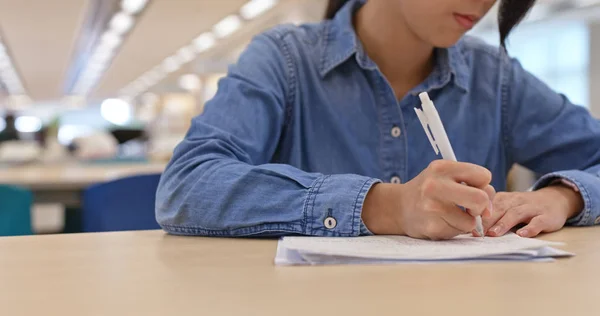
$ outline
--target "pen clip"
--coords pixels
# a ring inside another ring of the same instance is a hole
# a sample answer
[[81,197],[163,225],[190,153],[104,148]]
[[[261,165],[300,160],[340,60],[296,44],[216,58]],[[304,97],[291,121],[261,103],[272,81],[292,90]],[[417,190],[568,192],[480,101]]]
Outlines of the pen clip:
[[414,109],[415,111],[430,142],[437,156],[438,154],[439,156],[440,151],[436,142],[433,136],[429,127],[429,121],[426,114],[421,109],[415,108]]

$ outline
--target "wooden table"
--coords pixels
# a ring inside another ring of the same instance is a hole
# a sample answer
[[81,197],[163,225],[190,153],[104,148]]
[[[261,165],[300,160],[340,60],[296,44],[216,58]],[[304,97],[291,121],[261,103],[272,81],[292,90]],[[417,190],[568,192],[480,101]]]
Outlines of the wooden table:
[[160,173],[165,169],[165,164],[144,164],[140,163],[120,164],[79,164],[75,163],[70,165],[26,165],[0,169],[0,183],[20,186],[33,190],[36,203],[54,203],[63,204],[70,207],[78,207],[80,203],[81,191],[91,185],[124,177],[133,175],[155,173]]
[[598,300],[600,296],[600,228],[565,229],[544,239],[567,242],[565,249],[577,253],[576,257],[552,263],[506,263],[304,267],[274,267],[273,262],[277,241],[267,240],[215,239],[169,236],[160,231],[20,237],[0,239],[0,307],[3,315],[300,315],[486,315],[598,315]]

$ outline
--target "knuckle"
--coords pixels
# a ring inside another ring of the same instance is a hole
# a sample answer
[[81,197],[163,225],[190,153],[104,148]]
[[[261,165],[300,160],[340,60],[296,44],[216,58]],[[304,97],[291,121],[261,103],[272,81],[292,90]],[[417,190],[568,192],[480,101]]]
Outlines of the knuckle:
[[483,211],[484,210],[489,206],[489,198],[488,194],[483,191],[480,191],[473,195],[473,201],[478,208]]
[[436,173],[443,173],[448,167],[448,163],[450,162],[443,160],[436,160],[432,162],[431,163],[429,167],[432,172]]
[[496,190],[495,189],[492,185],[488,185],[484,190],[490,199],[492,199],[494,198],[496,194]]
[[422,194],[425,196],[429,196],[433,195],[437,192],[438,186],[438,181],[432,178],[427,178],[423,181],[422,188]]
[[480,167],[478,168],[481,168],[481,176],[482,180],[486,180],[484,182],[486,183],[490,183],[492,180],[492,175],[491,171],[486,168]]

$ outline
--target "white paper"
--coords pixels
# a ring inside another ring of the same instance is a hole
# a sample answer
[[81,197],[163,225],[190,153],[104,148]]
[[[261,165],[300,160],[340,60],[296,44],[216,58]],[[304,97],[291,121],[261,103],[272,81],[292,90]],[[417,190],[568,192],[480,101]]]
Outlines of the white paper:
[[352,238],[284,237],[279,243],[275,263],[279,265],[316,264],[362,264],[402,262],[427,262],[494,261],[535,261],[545,260],[555,257],[569,256],[573,255],[550,247],[563,244],[533,239],[522,238],[515,234],[509,234],[498,238],[477,238],[467,235],[459,236],[451,240],[443,241],[433,241],[421,240],[400,236],[375,236]]

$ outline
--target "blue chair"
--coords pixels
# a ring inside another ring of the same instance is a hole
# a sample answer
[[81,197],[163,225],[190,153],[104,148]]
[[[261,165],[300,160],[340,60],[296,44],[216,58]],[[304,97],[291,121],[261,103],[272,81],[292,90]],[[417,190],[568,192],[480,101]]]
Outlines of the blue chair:
[[121,179],[114,181],[96,185],[90,187],[83,193],[83,232],[98,232],[140,230],[160,229],[155,217],[155,200],[156,192],[161,175],[140,175]]
[[0,185],[0,236],[11,236],[32,235],[31,209],[33,202],[33,196],[31,192],[27,190],[11,186],[4,185]]

